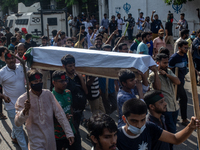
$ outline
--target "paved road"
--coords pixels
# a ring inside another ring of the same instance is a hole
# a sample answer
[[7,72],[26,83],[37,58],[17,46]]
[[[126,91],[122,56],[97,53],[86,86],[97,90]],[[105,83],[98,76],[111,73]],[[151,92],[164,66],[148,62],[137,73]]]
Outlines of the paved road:
[[[20,150],[19,146],[15,144],[12,143],[10,138],[11,128],[11,124],[9,120],[9,119],[5,120],[1,120],[0,123],[0,150]],[[197,144],[197,136],[196,132],[193,132],[191,136],[185,142],[180,145],[176,146],[174,146],[174,150],[196,150]],[[193,106],[192,99],[190,82],[188,81],[186,81],[185,86],[188,98],[188,118],[190,119],[193,114]],[[91,143],[86,140],[86,136],[87,132],[85,128],[81,126],[80,129],[81,134],[82,138],[82,145],[84,150],[90,150],[91,148]],[[89,118],[91,115],[89,107],[87,107],[84,112],[84,114],[85,118]],[[118,115],[117,117],[117,112],[114,112],[111,116],[117,123]],[[181,125],[179,121],[177,124],[177,131],[179,131],[185,127]],[[199,98],[200,96],[200,87],[198,87],[198,88]],[[180,115],[178,117],[181,121]],[[189,80],[189,76],[187,75],[188,80]],[[8,114],[5,112],[4,110],[4,114]]]

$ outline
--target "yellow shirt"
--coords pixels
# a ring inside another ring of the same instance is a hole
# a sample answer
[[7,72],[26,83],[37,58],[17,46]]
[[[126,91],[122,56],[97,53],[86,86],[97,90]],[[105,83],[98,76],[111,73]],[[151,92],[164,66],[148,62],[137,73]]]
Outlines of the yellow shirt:
[[189,38],[186,40],[188,43],[189,49],[191,47],[193,40],[192,42],[191,38]]

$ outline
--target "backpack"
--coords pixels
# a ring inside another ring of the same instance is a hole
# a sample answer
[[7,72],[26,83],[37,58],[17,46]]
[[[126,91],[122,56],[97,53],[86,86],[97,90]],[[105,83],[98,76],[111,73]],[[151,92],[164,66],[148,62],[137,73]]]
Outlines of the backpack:
[[69,79],[69,83],[68,81],[67,90],[68,88],[71,92],[72,96],[72,108],[76,110],[84,110],[86,105],[86,95],[84,91],[81,86],[82,85],[77,84],[75,81],[70,78]]

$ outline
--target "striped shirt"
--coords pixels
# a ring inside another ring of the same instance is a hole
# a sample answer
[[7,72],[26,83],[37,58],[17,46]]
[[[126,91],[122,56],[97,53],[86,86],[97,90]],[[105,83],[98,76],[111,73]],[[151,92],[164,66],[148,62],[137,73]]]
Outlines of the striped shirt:
[[99,80],[97,76],[94,80],[94,81],[90,87],[88,87],[88,98],[89,100],[93,100],[97,99],[100,95],[99,88]]

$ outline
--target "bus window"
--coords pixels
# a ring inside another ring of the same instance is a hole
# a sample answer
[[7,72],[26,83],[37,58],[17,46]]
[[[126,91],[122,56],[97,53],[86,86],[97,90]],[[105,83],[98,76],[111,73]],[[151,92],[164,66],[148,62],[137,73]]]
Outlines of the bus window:
[[13,20],[10,20],[9,24],[9,28],[12,28],[13,24]]
[[48,25],[51,26],[57,25],[57,18],[47,18]]

